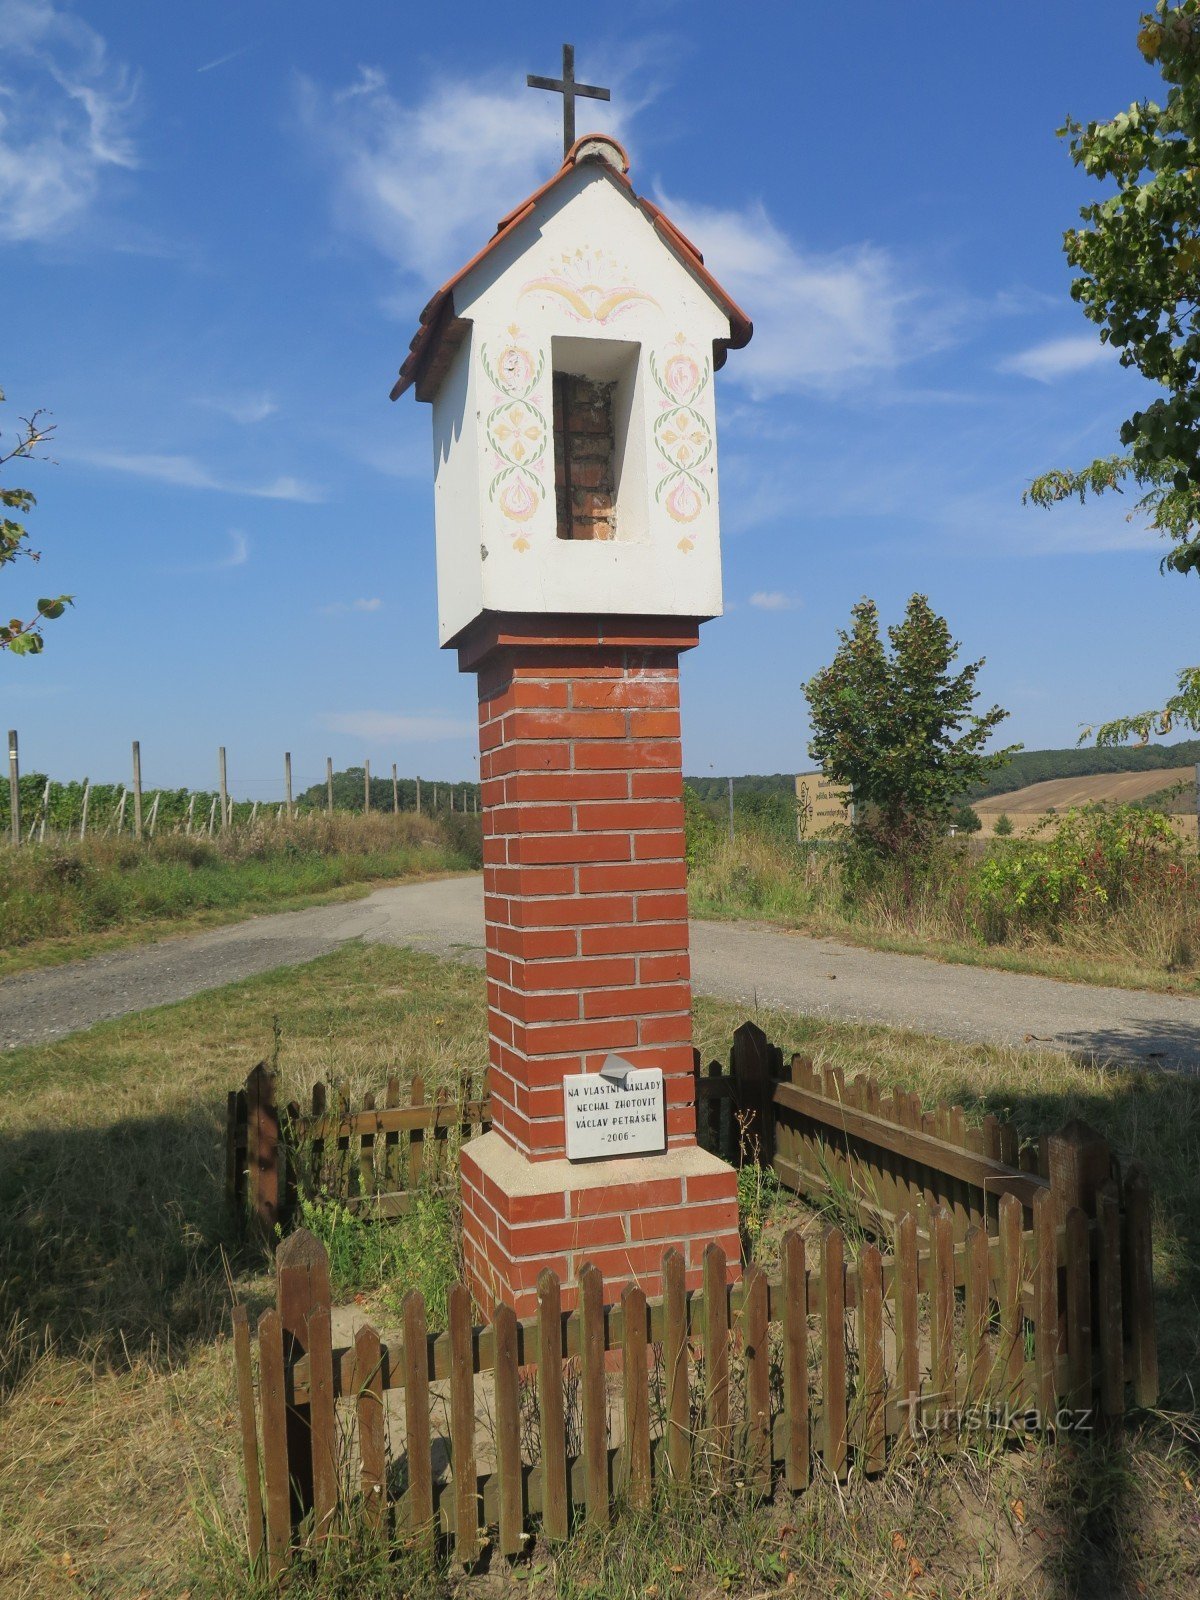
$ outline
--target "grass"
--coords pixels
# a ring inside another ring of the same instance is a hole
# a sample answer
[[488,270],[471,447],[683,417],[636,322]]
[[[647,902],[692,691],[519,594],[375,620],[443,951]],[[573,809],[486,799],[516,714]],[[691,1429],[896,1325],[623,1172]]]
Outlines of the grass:
[[[230,1280],[255,1317],[271,1296],[266,1255],[232,1236],[221,1206],[224,1092],[270,1049],[278,1017],[285,1099],[332,1075],[353,1095],[419,1069],[432,1093],[485,1059],[482,975],[399,949],[350,946],[306,967],[277,972],[1,1059],[0,1076],[0,1593],[7,1597],[190,1595],[192,1600],[251,1600],[240,1550],[242,1518],[227,1325]],[[788,1592],[855,1596],[1192,1594],[1200,1566],[1194,1442],[1177,1416],[1099,1441],[1087,1451],[913,1458],[876,1480],[841,1489],[821,1479],[805,1497],[771,1506],[690,1501],[554,1551],[538,1545],[512,1575],[421,1570],[349,1527],[320,1572],[299,1574],[291,1595],[442,1597],[517,1585],[547,1600]],[[1032,1132],[1080,1113],[1154,1172],[1156,1265],[1165,1405],[1183,1410],[1200,1369],[1200,1250],[1193,1223],[1200,1210],[1200,1085],[1186,1079],[1103,1073],[1055,1055],[960,1045],[903,1032],[764,1013],[757,1018],[778,1043],[966,1105],[972,1117],[1001,1110]],[[434,1191],[423,1221],[390,1231],[381,1257],[334,1257],[342,1286],[394,1297],[410,1272],[432,1294],[452,1267],[453,1218]],[[723,1055],[741,1011],[707,999],[697,1005],[697,1037],[705,1055]],[[772,1195],[746,1195],[769,1224]],[[337,1217],[318,1219],[336,1243]]]
[[887,886],[848,896],[836,848],[801,851],[779,832],[745,823],[732,843],[724,834],[712,834],[690,852],[689,893],[692,916],[722,920],[758,920],[869,948],[932,957],[943,961],[1053,977],[1073,982],[1175,993],[1200,993],[1200,903],[1194,874],[1187,893],[1170,897],[1149,894],[1060,928],[1054,935],[1005,929],[1002,937],[985,935],[971,902],[972,848],[950,851],[908,905]]
[[454,818],[454,826],[410,813],[373,815],[309,814],[289,820],[269,818],[213,838],[170,832],[140,843],[125,837],[103,837],[0,850],[0,975],[30,967],[56,964],[150,939],[226,923],[256,911],[290,909],[367,894],[379,882],[469,868],[478,864],[471,818]]

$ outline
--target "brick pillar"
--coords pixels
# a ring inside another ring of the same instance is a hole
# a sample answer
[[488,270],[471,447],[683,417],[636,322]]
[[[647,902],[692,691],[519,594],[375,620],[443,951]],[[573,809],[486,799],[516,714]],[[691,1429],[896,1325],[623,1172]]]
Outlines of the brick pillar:
[[[502,1293],[523,1314],[532,1309],[537,1273],[547,1263],[571,1282],[586,1259],[599,1265],[614,1296],[631,1276],[655,1294],[662,1251],[673,1242],[685,1253],[691,1281],[698,1283],[703,1246],[715,1237],[737,1262],[736,1174],[696,1145],[679,711],[678,655],[698,642],[697,624],[673,620],[522,617],[486,618],[460,648],[460,668],[478,673],[492,1132],[463,1148],[464,1245],[472,1286],[485,1309]],[[563,1077],[600,1066],[609,1052],[663,1070],[668,1144],[664,1153],[581,1163],[565,1161]]]

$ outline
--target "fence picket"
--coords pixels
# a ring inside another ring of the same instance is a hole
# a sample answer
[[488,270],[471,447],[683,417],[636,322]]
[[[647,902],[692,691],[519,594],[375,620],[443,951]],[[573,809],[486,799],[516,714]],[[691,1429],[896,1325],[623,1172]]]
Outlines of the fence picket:
[[727,1285],[727,1263],[724,1251],[714,1242],[705,1248],[703,1264],[704,1309],[705,1434],[706,1455],[710,1474],[716,1487],[724,1487],[729,1478],[730,1454],[729,1304]]
[[1074,1206],[1067,1212],[1065,1225],[1066,1241],[1066,1330],[1068,1365],[1068,1391],[1071,1406],[1082,1411],[1092,1405],[1092,1311],[1091,1266],[1088,1220],[1081,1207]]
[[1106,1418],[1119,1418],[1124,1412],[1124,1352],[1119,1199],[1115,1183],[1110,1180],[1097,1190],[1097,1211],[1099,1226],[1099,1317],[1101,1380],[1101,1404]]
[[[385,1191],[402,1187],[402,1180],[399,1165],[399,1149],[400,1133],[398,1129],[389,1129],[384,1133],[383,1148],[379,1168],[381,1186]],[[399,1077],[393,1074],[388,1077],[385,1093],[385,1108],[391,1110],[401,1106]]]
[[955,1373],[954,1320],[955,1303],[953,1249],[953,1220],[947,1207],[939,1205],[931,1217],[930,1300],[932,1392],[939,1410],[953,1409],[955,1402]]
[[358,1327],[355,1337],[355,1359],[359,1385],[356,1402],[360,1467],[360,1483],[367,1519],[378,1529],[385,1528],[387,1515],[386,1482],[386,1433],[383,1394],[382,1353],[378,1334],[369,1324]]
[[453,1485],[455,1548],[456,1559],[464,1566],[472,1566],[478,1554],[479,1517],[475,1439],[474,1368],[470,1293],[463,1283],[455,1283],[448,1296],[448,1324],[451,1348],[450,1383],[450,1444]]
[[783,1302],[783,1372],[785,1429],[784,1464],[788,1487],[797,1492],[807,1487],[810,1474],[807,1300],[807,1277],[804,1239],[798,1230],[792,1229],[785,1235],[782,1246]]
[[837,1478],[845,1477],[847,1461],[847,1407],[846,1384],[844,1243],[842,1233],[837,1228],[826,1228],[822,1241],[822,1401],[824,1458],[826,1470]]
[[333,1388],[333,1365],[330,1310],[328,1306],[320,1306],[308,1318],[308,1351],[310,1378],[310,1412],[314,1523],[314,1537],[321,1544],[328,1536],[337,1508],[338,1484],[337,1435]]
[[1153,1267],[1150,1185],[1143,1169],[1135,1163],[1131,1165],[1125,1177],[1126,1225],[1121,1249],[1127,1277],[1126,1311],[1130,1321],[1134,1401],[1141,1406],[1154,1406],[1158,1395],[1158,1368],[1153,1295]]
[[538,1397],[541,1432],[542,1476],[542,1529],[544,1537],[557,1541],[566,1539],[569,1529],[569,1504],[567,1474],[565,1410],[563,1388],[562,1309],[560,1281],[550,1269],[543,1268],[538,1279]]
[[664,1356],[666,1391],[667,1458],[672,1479],[681,1485],[690,1481],[692,1461],[686,1295],[686,1271],[683,1255],[672,1246],[664,1254],[662,1264],[664,1309]]
[[623,1485],[630,1504],[636,1509],[643,1509],[649,1504],[651,1481],[649,1395],[648,1378],[647,1302],[644,1290],[630,1282],[621,1296],[623,1315],[623,1386],[625,1435],[623,1451]]
[[859,1289],[860,1446],[863,1470],[869,1473],[882,1471],[886,1463],[885,1414],[885,1377],[883,1335],[883,1267],[881,1254],[875,1244],[868,1244],[861,1252],[858,1265]]
[[273,1579],[280,1576],[288,1564],[291,1533],[291,1502],[287,1450],[287,1429],[282,1322],[277,1310],[268,1309],[260,1316],[258,1324],[260,1377],[260,1398],[263,1440],[263,1468],[266,1508],[266,1532],[269,1572]]
[[253,1386],[248,1315],[244,1305],[236,1303],[232,1312],[236,1380],[244,1475],[247,1498],[247,1540],[249,1560],[252,1571],[256,1568],[261,1556],[265,1535]]
[[751,1264],[745,1272],[742,1323],[743,1352],[746,1371],[746,1480],[765,1497],[770,1493],[772,1470],[768,1288],[766,1275],[759,1264]]
[[429,1369],[427,1347],[427,1322],[424,1296],[414,1288],[403,1299],[405,1436],[408,1467],[409,1527],[416,1540],[432,1542],[435,1535],[429,1391]]
[[988,1333],[990,1322],[989,1255],[987,1233],[981,1221],[972,1224],[966,1236],[964,1269],[967,1394],[968,1404],[975,1404],[984,1397],[987,1391],[992,1365],[991,1344]]
[[[409,1132],[408,1163],[407,1188],[415,1192],[420,1186],[423,1168],[424,1146],[424,1130],[420,1127],[414,1127]],[[410,1104],[414,1107],[425,1106],[425,1088],[423,1076],[414,1076],[410,1091]]]
[[[375,1167],[375,1131],[370,1128],[365,1128],[361,1131],[359,1145],[359,1189],[362,1196],[369,1196],[375,1193],[377,1187]],[[366,1092],[363,1098],[363,1112],[373,1111],[375,1107],[375,1095],[371,1092]]]
[[496,1457],[499,1480],[499,1550],[508,1558],[519,1553],[524,1543],[523,1477],[521,1468],[517,1318],[512,1307],[502,1302],[496,1306],[493,1320],[494,1342],[494,1373],[496,1424]]
[[1013,1194],[1005,1194],[1000,1200],[999,1221],[1001,1275],[1000,1284],[1000,1362],[1003,1373],[1003,1391],[1006,1402],[1016,1410],[1022,1402],[1024,1367],[1024,1321],[1022,1305],[1022,1288],[1025,1276],[1023,1261],[1022,1228],[1023,1207]]
[[578,1282],[578,1311],[580,1331],[583,1448],[587,1521],[593,1528],[606,1528],[609,1523],[606,1386],[605,1381],[605,1346],[602,1274],[594,1264],[588,1263],[580,1270]]
[[911,1427],[915,1426],[920,1399],[920,1332],[918,1312],[918,1260],[916,1236],[916,1219],[911,1210],[901,1218],[895,1233],[895,1283],[897,1376],[903,1415]]
[[1034,1232],[1033,1246],[1034,1344],[1036,1403],[1044,1428],[1049,1426],[1055,1413],[1056,1383],[1055,1372],[1059,1338],[1057,1291],[1056,1203],[1051,1190],[1045,1189],[1038,1192],[1033,1206]]

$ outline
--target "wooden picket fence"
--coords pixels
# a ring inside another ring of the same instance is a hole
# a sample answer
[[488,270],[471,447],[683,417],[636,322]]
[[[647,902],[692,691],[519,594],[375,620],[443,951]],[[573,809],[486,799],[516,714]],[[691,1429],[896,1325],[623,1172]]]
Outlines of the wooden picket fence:
[[346,1096],[318,1081],[311,1090],[311,1110],[305,1114],[297,1102],[278,1108],[274,1074],[261,1062],[248,1076],[243,1087],[228,1093],[226,1131],[226,1198],[239,1217],[252,1219],[268,1237],[294,1219],[298,1196],[331,1195],[353,1211],[384,1219],[405,1215],[421,1182],[447,1173],[451,1165],[450,1136],[455,1128],[463,1140],[490,1127],[490,1109],[469,1080],[456,1097],[443,1086],[427,1101],[424,1080],[415,1076],[402,1102],[398,1076],[388,1077],[381,1106],[368,1091],[359,1110],[353,1110]]

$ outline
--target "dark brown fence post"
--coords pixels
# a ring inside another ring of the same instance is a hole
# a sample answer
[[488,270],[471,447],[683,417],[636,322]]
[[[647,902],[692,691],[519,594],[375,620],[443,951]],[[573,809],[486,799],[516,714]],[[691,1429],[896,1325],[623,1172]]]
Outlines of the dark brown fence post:
[[[308,1230],[300,1229],[283,1240],[276,1254],[277,1280],[277,1308],[282,1330],[285,1367],[290,1367],[311,1350],[310,1321],[319,1312],[329,1313],[331,1298],[328,1257],[323,1244]],[[287,1465],[291,1488],[292,1523],[296,1526],[313,1507],[313,1456],[312,1411],[310,1403],[287,1403]]]
[[1130,1325],[1133,1369],[1133,1394],[1136,1405],[1154,1406],[1158,1392],[1158,1370],[1153,1293],[1153,1271],[1150,1185],[1143,1169],[1135,1163],[1130,1166],[1124,1181],[1124,1233],[1122,1251],[1126,1285],[1125,1310]]
[[245,1087],[247,1118],[247,1167],[250,1210],[255,1221],[266,1237],[271,1237],[279,1220],[279,1123],[275,1100],[274,1077],[261,1061],[248,1076]]
[[747,1020],[734,1033],[730,1059],[736,1106],[741,1115],[741,1135],[760,1166],[768,1167],[773,1163],[775,1151],[774,1108],[772,1094],[776,1074],[772,1070],[772,1057],[779,1055],[761,1029]]

